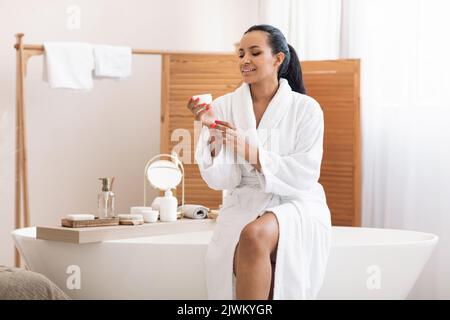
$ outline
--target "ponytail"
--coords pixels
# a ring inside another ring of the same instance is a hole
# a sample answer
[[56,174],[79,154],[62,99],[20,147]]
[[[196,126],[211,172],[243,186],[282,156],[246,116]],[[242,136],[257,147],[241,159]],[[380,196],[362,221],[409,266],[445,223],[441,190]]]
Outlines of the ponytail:
[[289,58],[287,55],[282,65],[279,70],[278,75],[278,79],[285,78],[288,82],[292,90],[302,94],[306,94],[306,92],[303,81],[302,74],[301,65],[298,57],[295,50],[292,46],[288,44],[289,52]]
[[288,44],[284,36],[280,30],[270,25],[254,25],[247,30],[244,34],[257,30],[266,32],[268,35],[269,44],[272,49],[272,53],[275,54],[282,52],[285,54],[285,58],[278,71],[278,80],[281,78],[285,78],[288,82],[292,90],[302,94],[306,94],[306,90],[303,81],[302,72],[300,62],[296,52],[292,46]]

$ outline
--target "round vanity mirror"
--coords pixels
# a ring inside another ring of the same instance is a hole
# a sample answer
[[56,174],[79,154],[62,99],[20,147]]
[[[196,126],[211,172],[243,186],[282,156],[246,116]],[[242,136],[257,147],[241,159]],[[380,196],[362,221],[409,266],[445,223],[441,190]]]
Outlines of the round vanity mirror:
[[159,160],[150,164],[147,170],[146,175],[148,180],[152,186],[161,190],[168,190],[176,187],[181,181],[182,177],[182,173],[180,168],[174,162],[166,160]]

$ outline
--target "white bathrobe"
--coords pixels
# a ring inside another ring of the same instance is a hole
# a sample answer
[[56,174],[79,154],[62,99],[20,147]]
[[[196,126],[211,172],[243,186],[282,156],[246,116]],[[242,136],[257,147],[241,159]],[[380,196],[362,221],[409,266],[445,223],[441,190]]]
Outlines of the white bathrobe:
[[287,81],[282,78],[277,92],[268,106],[257,129],[249,85],[244,83],[233,92],[220,97],[213,101],[212,108],[218,119],[232,123],[237,128],[244,131],[250,144],[259,145],[259,157],[262,168],[260,173],[252,166],[244,161],[233,161],[232,149],[223,147],[218,155],[212,159],[207,141],[209,136],[209,128],[203,127],[197,144],[195,157],[203,178],[210,188],[217,190],[227,190],[205,258],[206,268],[207,294],[209,299],[235,299],[235,277],[233,273],[234,253],[242,228],[267,211],[273,212],[277,217],[279,228],[279,237],[274,278],[273,299],[315,299],[322,284],[328,257],[331,239],[331,220],[323,188],[318,182],[323,151],[323,113],[318,103],[311,97],[292,91]]

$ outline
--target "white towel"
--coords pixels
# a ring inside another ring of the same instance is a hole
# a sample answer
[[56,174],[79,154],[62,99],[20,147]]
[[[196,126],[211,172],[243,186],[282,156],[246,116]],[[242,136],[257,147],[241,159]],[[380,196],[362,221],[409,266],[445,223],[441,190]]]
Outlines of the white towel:
[[182,206],[179,206],[178,209],[179,211],[183,212],[183,216],[186,218],[195,219],[203,219],[207,217],[207,214],[209,210],[208,208],[201,205],[186,205]]
[[87,43],[71,42],[44,42],[45,57],[44,62],[44,81],[48,81],[52,88],[58,88],[79,89],[90,90],[93,85],[92,71],[94,67],[93,50],[93,46]]
[[126,78],[131,75],[131,71],[132,51],[130,47],[117,46],[101,45],[95,45],[94,48],[95,72],[95,77],[103,77]]

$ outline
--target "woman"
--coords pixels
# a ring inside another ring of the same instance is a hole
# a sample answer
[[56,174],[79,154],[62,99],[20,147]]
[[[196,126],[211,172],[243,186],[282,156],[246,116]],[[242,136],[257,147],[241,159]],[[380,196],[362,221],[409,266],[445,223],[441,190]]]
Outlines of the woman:
[[323,150],[323,114],[318,102],[305,95],[300,64],[295,51],[278,29],[268,25],[256,25],[247,30],[240,41],[239,56],[239,66],[244,83],[233,92],[217,98],[211,105],[198,104],[198,100],[190,100],[188,107],[203,125],[196,151],[196,158],[202,177],[209,186],[216,190],[227,190],[205,260],[206,264],[208,299],[312,299],[316,297],[322,283],[329,253],[331,225],[330,214],[322,186],[318,183]]

